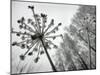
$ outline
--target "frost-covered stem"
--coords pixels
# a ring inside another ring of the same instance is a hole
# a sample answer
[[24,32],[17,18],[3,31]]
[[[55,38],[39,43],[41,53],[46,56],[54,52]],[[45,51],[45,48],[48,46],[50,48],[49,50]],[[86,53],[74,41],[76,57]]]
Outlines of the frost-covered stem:
[[[78,35],[87,45],[88,43],[88,41],[83,38],[80,34],[80,31]],[[96,52],[96,49],[91,46],[90,46],[93,51]]]
[[90,70],[91,68],[91,50],[90,41],[88,29],[87,27],[86,32],[87,30],[88,42],[89,52],[89,56],[90,62],[89,60],[90,64]]

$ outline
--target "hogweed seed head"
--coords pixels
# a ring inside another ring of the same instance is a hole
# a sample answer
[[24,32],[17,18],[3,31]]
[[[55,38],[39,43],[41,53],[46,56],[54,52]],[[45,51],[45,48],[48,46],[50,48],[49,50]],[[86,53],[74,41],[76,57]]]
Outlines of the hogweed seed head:
[[[47,15],[42,13],[40,14],[36,14],[34,11],[34,6],[28,6],[28,8],[32,10],[33,14],[34,20],[29,18],[28,20],[24,20],[26,19],[23,17],[19,20],[17,21],[19,25],[20,22],[19,29],[22,29],[23,27],[24,32],[19,32],[15,31],[15,32],[12,31],[13,34],[14,32],[17,36],[21,36],[22,41],[20,43],[14,42],[13,42],[12,46],[15,46],[16,45],[22,48],[23,49],[25,49],[26,47],[27,50],[24,55],[20,55],[20,59],[23,60],[25,59],[26,54],[29,54],[27,55],[32,56],[33,54],[33,50],[34,52],[38,52],[38,54],[36,58],[35,57],[34,61],[36,64],[40,58],[39,55],[41,55],[45,53],[44,50],[44,47],[48,49],[51,49],[50,45],[51,45],[55,48],[57,49],[59,47],[53,43],[52,42],[51,40],[48,40],[48,38],[52,38],[53,40],[57,38],[58,36],[55,35],[51,36],[49,36],[53,33],[57,33],[55,32],[58,31],[59,28],[57,28],[63,24],[61,23],[57,23],[59,24],[55,27],[53,27],[54,25],[54,19],[51,19],[50,23],[48,24],[50,25],[46,25],[47,19]],[[44,45],[43,47],[43,44],[41,42],[41,40],[43,41]],[[49,30],[52,26],[53,29]],[[26,23],[24,22],[27,21]],[[41,50],[42,48],[43,50]],[[32,51],[30,51],[31,49]]]

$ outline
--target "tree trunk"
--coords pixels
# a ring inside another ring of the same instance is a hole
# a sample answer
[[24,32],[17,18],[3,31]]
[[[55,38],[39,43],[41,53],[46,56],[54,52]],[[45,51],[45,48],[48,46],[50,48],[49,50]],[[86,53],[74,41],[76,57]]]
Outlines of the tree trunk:
[[90,70],[91,68],[91,52],[90,41],[89,35],[88,28],[86,29],[87,31],[88,41],[89,53],[90,65]]
[[88,69],[88,67],[84,60],[83,59],[80,54],[78,54],[79,58],[80,58],[83,65],[84,65],[84,69]]
[[[78,35],[84,42],[88,44],[88,41],[83,38],[80,34],[80,32]],[[90,45],[90,47],[95,53],[96,51],[96,49]]]

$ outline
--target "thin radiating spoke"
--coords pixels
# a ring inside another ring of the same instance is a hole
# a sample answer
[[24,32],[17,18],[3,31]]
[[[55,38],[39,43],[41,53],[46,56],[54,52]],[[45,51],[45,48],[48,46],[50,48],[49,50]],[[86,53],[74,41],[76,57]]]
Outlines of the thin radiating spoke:
[[58,37],[59,37],[63,36],[61,34],[59,35],[49,36],[45,36],[45,38],[53,38],[54,39]]
[[36,33],[36,31],[35,31],[30,27],[28,27],[30,26],[25,23],[22,23],[25,25],[25,29],[29,30],[31,32]]
[[39,42],[38,46],[37,49],[38,47],[38,52],[37,57],[39,57],[40,51],[40,44],[42,43]]
[[54,25],[54,19],[52,19],[50,24],[49,24],[47,28],[44,32],[45,34],[48,30],[49,29]]
[[46,33],[44,34],[46,35],[50,35],[48,34],[55,33],[57,31],[59,26],[61,26],[61,23],[60,23],[50,31]]
[[22,33],[23,32],[12,31],[13,34],[17,34],[17,33],[22,35],[26,35],[31,36],[31,34],[26,32]]
[[39,32],[39,27],[36,16],[38,15],[36,14],[35,14],[34,10],[34,6],[31,7],[30,5],[29,8],[31,8],[33,14],[34,20],[35,18],[36,27],[34,26],[37,32]]
[[[34,48],[38,48],[37,47],[39,44],[39,40],[38,40],[34,47]],[[32,53],[34,50],[33,48]]]
[[[34,47],[34,45],[38,42],[33,43],[35,44],[32,43],[30,47],[24,54],[24,56],[29,52],[32,47]],[[36,41],[38,41],[37,39]]]
[[[24,43],[28,41],[29,40],[25,40],[25,41],[18,42],[17,44],[19,47],[19,45]],[[29,41],[31,41],[30,39]]]
[[57,48],[57,47],[51,40],[45,39],[47,42]]
[[41,29],[43,34],[44,32],[44,30],[46,26],[45,24],[47,21],[47,15],[42,13],[41,12],[42,22],[42,26]]

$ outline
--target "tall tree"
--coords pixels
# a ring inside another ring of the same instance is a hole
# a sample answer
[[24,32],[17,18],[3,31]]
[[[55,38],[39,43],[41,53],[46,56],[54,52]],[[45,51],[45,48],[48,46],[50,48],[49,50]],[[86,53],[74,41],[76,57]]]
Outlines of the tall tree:
[[72,24],[70,26],[70,31],[76,39],[76,36],[82,40],[80,41],[85,41],[83,42],[87,45],[89,53],[88,56],[89,54],[89,58],[90,62],[89,60],[90,68],[90,69],[95,67],[92,67],[93,64],[95,64],[94,57],[96,56],[92,54],[95,54],[96,50],[96,7],[94,6],[81,6],[79,9],[78,13],[76,14],[72,20]]
[[[61,48],[59,52],[58,50],[59,55],[60,55],[62,52],[63,56],[59,56],[64,59],[63,61],[62,59],[64,66],[65,64],[64,69],[67,70],[72,70],[87,69],[91,69],[96,68],[96,7],[94,6],[80,6],[80,8],[79,8],[77,13],[74,16],[72,20],[72,22],[70,26],[65,28],[65,30],[67,30],[64,36],[63,41],[61,44]],[[61,62],[61,60],[56,61],[59,62]]]

